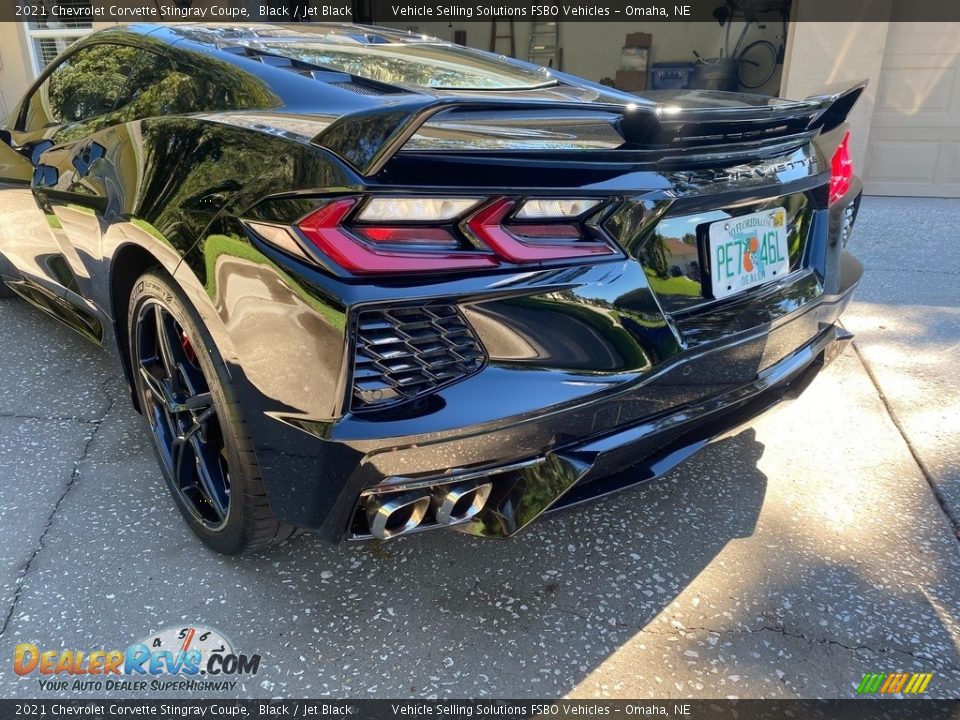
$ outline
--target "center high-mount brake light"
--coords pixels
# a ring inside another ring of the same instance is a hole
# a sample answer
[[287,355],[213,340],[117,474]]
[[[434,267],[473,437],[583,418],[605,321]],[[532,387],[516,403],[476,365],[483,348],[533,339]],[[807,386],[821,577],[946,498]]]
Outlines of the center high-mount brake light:
[[835,151],[831,161],[831,175],[829,189],[829,203],[833,204],[843,198],[850,189],[854,173],[853,165],[849,150],[849,141],[850,135],[847,131]]

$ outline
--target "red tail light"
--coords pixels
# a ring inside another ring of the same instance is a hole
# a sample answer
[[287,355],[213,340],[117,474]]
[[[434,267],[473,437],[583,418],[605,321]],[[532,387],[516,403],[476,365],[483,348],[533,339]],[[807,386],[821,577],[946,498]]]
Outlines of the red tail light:
[[591,241],[585,237],[579,226],[564,222],[553,225],[539,221],[529,224],[503,224],[516,203],[513,199],[499,198],[476,213],[467,221],[467,226],[474,235],[502,257],[518,263],[595,255],[613,254],[614,250],[608,243]]
[[831,175],[829,191],[829,203],[833,204],[844,197],[850,188],[854,173],[853,166],[849,151],[849,132],[846,132],[831,160]]
[[[481,253],[452,250],[423,251],[384,249],[373,245],[388,243],[394,247],[408,243],[414,238],[419,240],[418,245],[434,242],[440,237],[435,228],[424,228],[422,232],[416,232],[417,228],[365,228],[361,231],[370,243],[366,243],[343,227],[342,223],[356,204],[358,198],[345,198],[331,202],[309,215],[297,225],[307,238],[332,260],[348,271],[360,274],[371,274],[417,272],[433,272],[459,269],[492,267],[498,264],[496,258]],[[453,237],[447,233],[444,239]]]
[[[520,201],[510,198],[498,198],[484,204],[478,199],[424,199],[383,197],[360,204],[360,197],[334,199],[296,224],[303,236],[333,262],[350,272],[360,274],[386,274],[416,272],[439,272],[452,270],[495,267],[503,261],[521,263],[615,254],[614,247],[593,235],[594,231],[583,225],[582,216],[591,215],[602,202],[598,200],[528,200],[521,213],[513,213]],[[562,212],[562,217],[549,217]]]

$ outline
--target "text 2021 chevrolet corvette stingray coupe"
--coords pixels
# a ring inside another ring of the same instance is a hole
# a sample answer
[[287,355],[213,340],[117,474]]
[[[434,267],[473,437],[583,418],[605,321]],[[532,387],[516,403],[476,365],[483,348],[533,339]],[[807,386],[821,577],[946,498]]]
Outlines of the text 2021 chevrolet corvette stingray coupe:
[[777,402],[800,391],[851,339],[837,323],[863,268],[845,249],[862,191],[849,160],[846,115],[864,88],[862,82],[799,101],[717,92],[675,91],[636,97],[537,66],[393,30],[349,25],[215,26],[121,26],[89,34],[52,63],[16,107],[0,133],[0,285],[117,353],[134,402],[147,421],[167,485],[187,524],[210,546],[226,554],[257,548],[305,527],[331,540],[380,538],[446,526],[488,537],[510,537],[543,513],[654,478]]

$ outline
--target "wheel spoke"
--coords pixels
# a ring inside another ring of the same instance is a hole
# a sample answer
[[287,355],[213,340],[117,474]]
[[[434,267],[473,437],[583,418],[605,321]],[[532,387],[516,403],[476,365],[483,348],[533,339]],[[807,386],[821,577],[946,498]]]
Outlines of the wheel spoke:
[[156,401],[163,407],[165,411],[171,411],[177,404],[175,399],[163,380],[158,378],[147,368],[141,365],[140,369],[140,373],[145,383],[147,388]]
[[196,396],[209,395],[207,384],[200,368],[190,361],[182,344],[182,339],[176,345],[174,353],[175,357],[176,367],[180,374],[178,378],[184,386],[185,394]]
[[200,433],[200,438],[202,442],[206,442],[206,436],[205,432],[207,421],[217,413],[212,406],[193,419],[193,423],[184,431],[182,436],[185,441],[190,440],[195,434]]
[[191,423],[189,427],[184,431],[183,435],[184,439],[188,440],[197,433],[201,433],[201,440],[206,442],[206,434],[205,436],[206,425],[210,419],[216,415],[216,409],[213,404],[212,393],[204,393],[188,398],[184,401],[183,406],[189,410]]
[[204,392],[191,396],[184,400],[183,405],[187,408],[194,411],[204,408],[208,410],[213,409],[213,405],[212,394],[209,392]]
[[172,380],[176,381],[176,362],[174,358],[174,352],[171,344],[167,320],[167,312],[157,305],[154,309],[156,346],[158,358],[161,362],[168,377]]
[[158,308],[156,312],[157,348],[163,365],[170,378],[174,391],[186,395],[195,395],[208,390],[202,371],[190,359],[184,347],[185,337],[182,329],[170,314]]
[[187,461],[187,456],[193,454],[193,447],[182,437],[176,437],[172,443],[173,465],[173,475],[176,486],[183,492],[196,488],[196,482],[193,476],[193,463]]
[[[228,498],[225,493],[226,488],[223,481],[218,458],[215,453],[212,457],[209,446],[201,440],[194,434],[188,441],[196,458],[196,464],[197,478],[204,495],[210,500],[211,508],[220,521],[226,516]],[[214,474],[222,477],[217,478]]]

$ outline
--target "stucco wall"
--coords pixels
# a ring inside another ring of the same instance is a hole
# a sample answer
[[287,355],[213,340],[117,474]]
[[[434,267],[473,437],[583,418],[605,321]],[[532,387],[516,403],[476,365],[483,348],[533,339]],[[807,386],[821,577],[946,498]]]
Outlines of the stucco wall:
[[0,96],[2,96],[2,106],[0,106],[0,115],[4,118],[12,109],[32,79],[23,25],[17,22],[0,22],[0,77]]
[[889,26],[889,22],[854,22],[850,23],[804,22],[804,16],[815,15],[817,3],[828,4],[828,0],[801,0],[794,17],[788,42],[783,81],[783,97],[802,98],[816,93],[828,84],[866,79],[870,82],[848,119],[851,126],[851,150],[856,168],[863,168],[873,111]]

